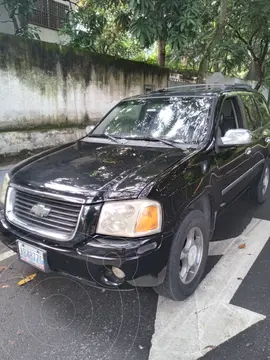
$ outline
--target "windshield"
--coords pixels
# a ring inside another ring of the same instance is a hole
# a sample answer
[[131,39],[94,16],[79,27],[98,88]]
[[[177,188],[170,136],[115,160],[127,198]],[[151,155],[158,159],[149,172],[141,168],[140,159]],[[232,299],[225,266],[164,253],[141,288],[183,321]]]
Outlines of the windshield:
[[209,114],[212,101],[211,97],[174,97],[172,98],[158,98],[124,101],[117,105],[103,120],[97,127],[92,134],[97,135],[110,135],[119,138],[130,138],[134,139],[139,138],[158,138],[182,143],[199,144],[205,141],[210,125],[210,118]]

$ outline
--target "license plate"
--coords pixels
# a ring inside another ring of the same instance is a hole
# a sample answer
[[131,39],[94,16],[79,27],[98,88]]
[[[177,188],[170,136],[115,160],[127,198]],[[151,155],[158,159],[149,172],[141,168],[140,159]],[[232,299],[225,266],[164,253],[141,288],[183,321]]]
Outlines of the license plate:
[[34,246],[30,245],[19,240],[17,240],[18,250],[19,256],[21,260],[45,272],[47,268],[47,264],[46,251],[38,248]]

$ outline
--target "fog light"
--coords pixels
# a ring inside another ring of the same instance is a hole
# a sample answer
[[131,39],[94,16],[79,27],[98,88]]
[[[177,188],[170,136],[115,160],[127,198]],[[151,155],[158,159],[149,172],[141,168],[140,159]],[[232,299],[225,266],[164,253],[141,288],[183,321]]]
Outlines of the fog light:
[[112,269],[113,274],[119,279],[123,279],[125,278],[125,274],[122,270],[118,268],[113,266]]

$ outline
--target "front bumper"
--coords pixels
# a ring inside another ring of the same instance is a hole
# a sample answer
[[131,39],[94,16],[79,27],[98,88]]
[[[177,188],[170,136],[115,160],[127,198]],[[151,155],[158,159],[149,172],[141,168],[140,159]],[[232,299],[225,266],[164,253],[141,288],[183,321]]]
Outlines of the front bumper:
[[[144,287],[153,287],[159,285],[164,281],[171,240],[168,235],[164,241],[162,235],[153,236],[148,239],[133,241],[128,240],[119,242],[113,240],[105,239],[101,241],[96,237],[92,237],[87,243],[68,248],[46,242],[46,240],[37,237],[26,233],[8,223],[5,219],[3,211],[0,210],[0,240],[8,247],[17,252],[17,245],[16,241],[18,239],[47,251],[47,257],[49,268],[53,271],[55,271],[69,275],[85,281],[91,285],[104,288],[129,290],[135,286]],[[121,280],[115,277],[111,270],[112,265],[119,268],[125,273],[125,278]]]

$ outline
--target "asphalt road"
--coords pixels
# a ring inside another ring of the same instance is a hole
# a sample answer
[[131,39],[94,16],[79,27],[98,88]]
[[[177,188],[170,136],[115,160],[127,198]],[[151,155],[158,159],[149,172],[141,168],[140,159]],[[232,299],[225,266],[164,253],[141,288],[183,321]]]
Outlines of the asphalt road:
[[[35,272],[32,268],[18,261],[16,255],[0,261],[0,356],[1,360],[20,359],[30,360],[43,359],[68,359],[119,360],[130,359],[143,360],[162,359],[194,360],[198,358],[192,348],[193,329],[190,330],[190,352],[184,354],[184,343],[180,341],[174,344],[166,340],[174,337],[178,330],[169,328],[157,346],[154,341],[159,329],[156,319],[161,315],[168,320],[173,310],[181,312],[186,304],[169,304],[166,310],[162,310],[163,299],[158,297],[151,289],[141,289],[130,292],[110,292],[92,288],[56,274],[47,274],[39,273],[33,281],[21,287],[16,285],[19,280]],[[270,359],[269,333],[270,329],[270,244],[268,241],[245,276],[239,278],[239,286],[232,299],[230,304],[264,315],[265,319],[248,328],[220,345],[208,342],[209,351],[202,359],[257,360]],[[270,221],[270,193],[268,202],[260,206],[251,204],[246,198],[240,199],[220,216],[213,240],[226,243],[242,235],[244,230],[254,218]],[[223,255],[217,254],[209,258],[205,281],[222,261]],[[168,356],[161,351],[152,351],[158,347],[171,349],[174,345],[173,356]],[[218,329],[220,319],[217,317],[212,320],[213,327],[205,330],[210,332],[214,329]],[[233,268],[225,268],[225,275],[229,278]],[[6,253],[7,249],[0,245],[0,256]],[[205,287],[203,296],[208,296],[209,287]],[[228,326],[234,326],[233,317]],[[178,324],[184,326],[180,316]],[[262,228],[258,227],[258,239]],[[0,177],[4,173],[0,171]],[[194,335],[194,347],[196,341]]]

